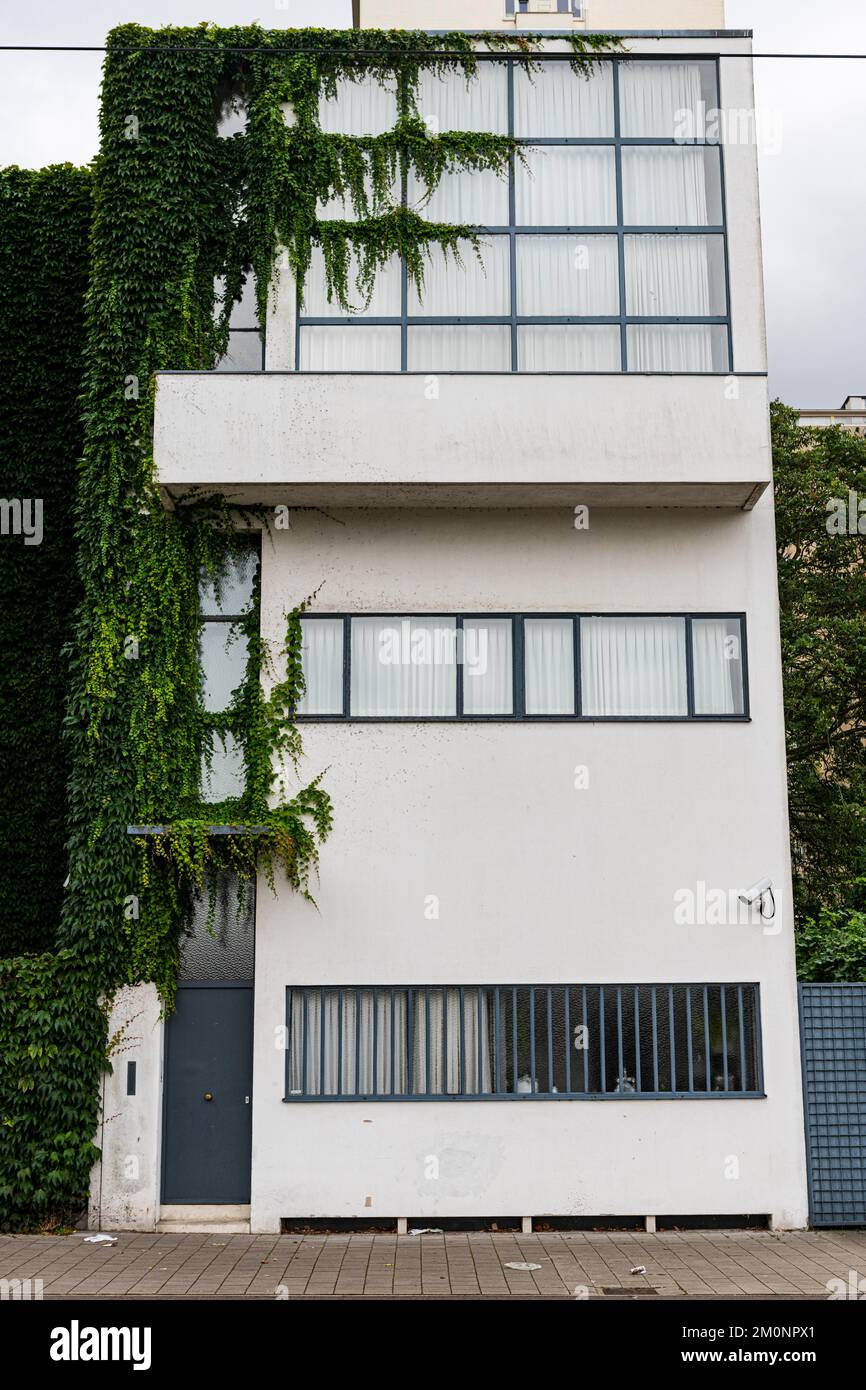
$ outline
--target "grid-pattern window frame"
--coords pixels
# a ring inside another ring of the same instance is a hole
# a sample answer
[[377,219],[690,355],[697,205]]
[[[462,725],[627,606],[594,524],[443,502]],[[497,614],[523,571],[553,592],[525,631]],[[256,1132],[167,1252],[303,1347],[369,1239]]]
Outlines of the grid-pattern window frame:
[[755,983],[591,984],[290,985],[286,987],[285,1102],[386,1101],[604,1101],[761,1099],[765,1097],[762,1058],[760,987],[756,982]]
[[[665,612],[617,613],[544,611],[523,613],[465,612],[460,613],[384,612],[367,613],[307,612],[301,621],[337,620],[343,623],[343,707],[340,713],[297,714],[297,718],[306,722],[346,722],[369,723],[396,722],[504,722],[559,723],[586,722],[741,723],[750,721],[747,621],[745,612]],[[461,662],[455,662],[456,714],[357,715],[351,712],[352,676],[352,617],[392,620],[398,622],[419,618],[455,622],[459,633],[465,621],[477,622],[506,620],[512,622],[511,645],[512,667],[512,709],[511,713],[481,714],[464,713],[463,704],[464,672]],[[590,618],[667,618],[684,620],[685,640],[687,712],[683,714],[604,715],[582,712],[581,657],[581,621]],[[574,713],[534,714],[526,713],[525,622],[534,619],[569,620],[573,625],[575,708]],[[702,620],[722,620],[739,623],[743,713],[724,714],[695,712],[695,696],[693,624]]]
[[[408,314],[409,284],[406,263],[401,266],[401,313],[393,316],[351,315],[305,315],[296,296],[295,369],[301,371],[302,347],[301,336],[305,328],[369,326],[400,327],[400,374],[408,373],[408,337],[410,328],[446,325],[506,326],[510,330],[511,372],[520,372],[519,327],[530,325],[605,325],[618,327],[620,339],[620,372],[630,373],[628,328],[644,325],[710,325],[725,330],[728,360],[716,371],[677,375],[726,375],[733,371],[733,355],[724,148],[720,139],[624,136],[621,129],[620,72],[629,59],[605,57],[612,67],[614,127],[612,135],[592,137],[517,137],[521,147],[608,147],[614,150],[616,189],[617,225],[516,225],[516,163],[512,157],[508,175],[509,224],[477,227],[482,237],[507,237],[509,250],[510,313],[506,315],[425,316]],[[524,315],[517,313],[517,238],[525,236],[573,236],[611,236],[617,239],[618,315]],[[626,294],[626,237],[639,235],[716,236],[721,240],[724,274],[724,315],[693,316],[685,315],[663,316],[629,315]],[[626,224],[624,220],[623,149],[690,146],[718,149],[721,223],[698,225]],[[515,68],[520,59],[498,59],[506,65],[508,134],[515,135]],[[718,56],[701,54],[694,60],[714,66],[715,106],[720,106],[720,62]],[[632,55],[631,61],[642,63],[690,61],[686,55]],[[542,374],[599,375],[599,371],[543,372]],[[544,61],[568,61],[550,53],[543,55]],[[403,176],[402,200],[407,201],[407,179]],[[632,373],[642,375],[660,375],[657,370]],[[487,374],[481,369],[467,374]]]

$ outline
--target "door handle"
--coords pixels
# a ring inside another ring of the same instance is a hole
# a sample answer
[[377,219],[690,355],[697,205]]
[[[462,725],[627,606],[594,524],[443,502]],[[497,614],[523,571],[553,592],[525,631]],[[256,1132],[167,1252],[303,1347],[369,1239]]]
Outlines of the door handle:
[[208,1102],[213,1101],[213,1094],[209,1091],[204,1093],[203,1099]]

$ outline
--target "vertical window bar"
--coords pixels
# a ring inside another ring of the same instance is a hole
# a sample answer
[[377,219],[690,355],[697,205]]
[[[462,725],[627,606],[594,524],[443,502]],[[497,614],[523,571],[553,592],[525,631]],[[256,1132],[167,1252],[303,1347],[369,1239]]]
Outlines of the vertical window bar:
[[326,1094],[325,1077],[325,990],[321,988],[320,993],[319,1032],[319,1050],[320,1070],[318,1094],[322,1095]]
[[578,718],[582,717],[582,695],[581,648],[581,620],[579,615],[575,615],[573,622],[573,664],[575,687],[575,716]]
[[518,994],[517,987],[512,987],[512,1045],[513,1093],[517,1094],[518,1090],[518,1040],[517,1036],[518,1030]]
[[349,717],[351,712],[351,618],[347,615],[343,620],[343,717]]
[[305,988],[303,991],[303,1022],[302,1045],[302,1093],[306,1095],[309,1091],[307,1073],[308,1028],[308,992]]
[[589,1036],[588,1015],[587,986],[582,986],[582,995],[583,1029],[582,1039],[584,1093],[589,1094],[589,1049],[587,1045]]
[[377,1096],[378,1080],[378,1031],[379,991],[375,988],[371,991],[373,1016],[372,1025],[372,1095]]
[[620,301],[619,308],[621,348],[621,368],[624,373],[628,371],[628,347],[626,317],[625,251],[623,225],[623,191],[620,92],[620,65],[618,60],[611,60],[614,109],[614,137],[617,221],[618,272]]
[[494,996],[494,1023],[496,1044],[494,1061],[495,1073],[494,1085],[497,1095],[502,1093],[501,1037],[500,986],[496,986]]
[[570,986],[564,986],[564,1027],[565,1061],[566,1092],[571,1094],[572,1090],[571,1071],[571,1041],[570,1018]]
[[[390,1093],[393,1097],[395,1093],[395,1030],[396,1026],[395,1005],[395,991],[392,987],[390,991]],[[411,1056],[408,1060],[409,1067],[411,1065]]]
[[693,631],[691,615],[685,617],[686,674],[687,682],[687,713],[689,718],[693,718],[695,712],[694,689]]
[[442,1094],[448,1094],[450,1081],[449,1066],[449,1026],[448,1015],[449,1001],[447,988],[443,986],[442,993],[443,1014],[442,1059],[442,1073],[443,1077],[442,1088]]
[[[517,302],[516,241],[515,225],[516,217],[515,156],[513,152],[509,157],[509,185],[508,189],[509,211],[509,254],[510,310],[511,370],[516,373],[518,366]],[[508,132],[510,137],[514,137],[514,61],[507,61],[507,86]]]
[[553,1034],[552,1011],[552,987],[547,987],[547,1064],[548,1068],[547,1083],[547,1093],[553,1093]]
[[600,1070],[600,1092],[605,1093],[607,1089],[606,1068],[605,1025],[605,991],[604,986],[598,987],[599,1013]]
[[523,719],[525,715],[525,645],[524,620],[522,616],[517,616],[511,620],[512,626],[512,687],[513,711],[515,719]]
[[356,989],[355,994],[355,1094],[359,1096],[362,1092],[360,1069],[361,1027],[361,996],[360,991]]
[[744,1091],[752,1089],[748,1082],[744,1033],[744,1016],[743,987],[739,984],[737,991],[738,1024],[739,1032],[740,1090]]
[[300,337],[300,300],[301,298],[300,289],[296,281],[295,286],[295,333],[294,354],[295,370],[297,373],[300,369],[300,358],[301,354]]
[[723,983],[720,987],[721,1024],[723,1075],[723,1088],[726,1093],[729,1089],[728,1058],[728,1033],[726,999],[726,987]]
[[425,1094],[429,1096],[431,1089],[430,1064],[430,1010],[429,989],[424,989],[425,1018]]
[[624,1078],[625,1074],[623,1052],[622,1000],[622,989],[618,986],[616,990],[617,1045],[618,1067],[617,1089],[624,1089]]
[[710,1033],[709,1020],[708,986],[704,985],[703,990],[703,1009],[706,1077],[706,1090],[708,1093],[712,1090]]
[[530,1045],[530,1094],[535,1094],[538,1088],[537,1083],[536,1040],[535,1032],[536,1018],[536,991],[534,986],[529,987],[529,1023]]
[[456,631],[456,651],[455,672],[456,689],[455,704],[457,718],[462,719],[464,712],[464,667],[465,647],[464,620],[462,615],[457,615],[455,619]]
[[658,1045],[658,1026],[657,1009],[656,986],[651,986],[651,1019],[653,1062],[653,1089],[655,1093],[659,1093]]
[[673,986],[668,986],[669,1033],[670,1061],[670,1088],[672,1093],[677,1091],[676,1081],[675,1032],[674,993]]
[[459,992],[459,1092],[462,1095],[466,1093],[465,1038],[465,987],[460,985]]
[[640,1009],[639,992],[639,986],[634,987],[634,1022],[636,1065],[636,1089],[639,1094],[642,1090],[641,1063]]
[[344,997],[341,991],[336,991],[336,1000],[338,1024],[337,1095],[342,1095],[343,1091],[342,1087],[343,1069],[343,1019]]
[[480,1095],[485,1091],[483,1080],[483,1057],[482,1038],[483,1018],[486,1014],[486,1007],[487,997],[486,990],[478,987],[476,995],[476,1093]]
[[410,1095],[415,1094],[415,1027],[414,1004],[414,992],[410,987],[406,992],[407,1024],[407,1091]]
[[690,1093],[694,1091],[693,1045],[692,1026],[691,995],[691,986],[686,986],[686,1020],[687,1042],[688,1064],[688,1088]]

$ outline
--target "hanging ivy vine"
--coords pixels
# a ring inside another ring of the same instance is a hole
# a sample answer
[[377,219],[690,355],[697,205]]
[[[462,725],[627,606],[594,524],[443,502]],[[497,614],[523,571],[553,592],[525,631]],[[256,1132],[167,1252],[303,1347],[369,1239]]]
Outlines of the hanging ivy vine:
[[[452,257],[480,249],[474,228],[428,221],[422,210],[448,171],[505,171],[521,152],[510,136],[427,129],[418,106],[422,72],[477,76],[479,50],[532,60],[537,48],[530,35],[261,29],[257,26],[146,29],[126,24],[109,35],[100,114],[101,151],[95,163],[83,396],[84,444],[76,507],[76,539],[82,600],[67,649],[72,678],[66,721],[70,756],[68,874],[56,954],[0,960],[0,1226],[40,1220],[81,1203],[88,1189],[101,1072],[107,1064],[107,1007],[120,984],[152,980],[169,1006],[176,982],[182,930],[192,901],[218,869],[232,870],[242,884],[260,872],[274,885],[278,874],[307,898],[333,812],[320,775],[304,786],[300,778],[302,746],[293,715],[302,689],[300,603],[287,617],[283,649],[270,652],[259,631],[259,591],[240,626],[248,651],[244,677],[221,720],[205,714],[199,653],[199,587],[203,573],[218,585],[247,528],[267,520],[231,511],[220,498],[188,499],[169,512],[160,499],[152,452],[155,373],[168,369],[211,369],[227,348],[230,312],[252,270],[262,323],[281,251],[302,290],[315,247],[322,251],[329,294],[346,310],[355,295],[368,300],[378,270],[395,255],[403,258],[420,292],[433,247]],[[368,73],[395,92],[397,120],[384,135],[355,138],[322,130],[319,103]],[[201,802],[201,767],[228,733],[242,745],[247,782],[242,796],[214,807]],[[574,69],[585,76],[594,55],[619,43],[604,35],[569,35]],[[247,109],[246,131],[220,138],[217,115],[235,102]],[[347,216],[322,219],[322,203],[343,198]],[[411,177],[422,191],[415,208],[403,196]],[[131,837],[129,826],[158,826],[158,834]],[[277,783],[281,765],[292,785]]]

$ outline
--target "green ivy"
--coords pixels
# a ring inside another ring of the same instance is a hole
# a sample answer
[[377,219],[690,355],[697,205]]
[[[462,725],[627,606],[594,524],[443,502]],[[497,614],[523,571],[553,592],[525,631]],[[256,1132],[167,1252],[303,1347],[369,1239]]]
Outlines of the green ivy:
[[[307,899],[333,812],[320,776],[300,786],[301,739],[293,717],[303,686],[300,618],[306,599],[287,615],[283,649],[272,653],[259,633],[259,590],[240,626],[249,648],[244,677],[221,719],[204,711],[199,650],[201,575],[219,581],[249,527],[265,519],[231,511],[221,498],[188,499],[166,511],[159,494],[152,453],[155,374],[166,369],[210,370],[227,348],[230,312],[252,270],[263,322],[281,248],[301,289],[316,245],[323,251],[329,294],[347,309],[354,292],[368,299],[378,270],[392,255],[402,256],[420,292],[432,246],[454,257],[480,246],[472,228],[429,222],[392,191],[414,173],[428,197],[450,169],[505,172],[520,152],[510,138],[487,134],[427,131],[417,105],[421,71],[461,72],[470,83],[477,71],[476,43],[500,57],[517,51],[530,60],[538,45],[529,36],[199,27],[150,30],[127,24],[109,34],[100,116],[101,145],[94,169],[83,388],[84,443],[74,512],[80,604],[69,637],[67,884],[55,953],[0,961],[0,1225],[42,1220],[80,1205],[86,1194],[102,1071],[108,1066],[107,1004],[121,984],[154,981],[168,1009],[175,989],[182,933],[194,900],[227,868],[243,887],[260,872],[274,887],[279,873]],[[397,90],[395,129],[375,139],[328,135],[319,128],[319,99],[368,71]],[[242,744],[246,773],[245,794],[218,807],[201,803],[200,766],[214,755],[214,740],[232,733]],[[570,35],[574,68],[585,76],[593,52],[615,46],[617,39]],[[248,111],[247,130],[228,139],[217,136],[218,114],[239,101]],[[320,221],[318,204],[336,196],[348,199],[356,220]],[[274,768],[288,762],[293,786],[278,785]],[[157,827],[156,833],[132,837],[129,826]]]

